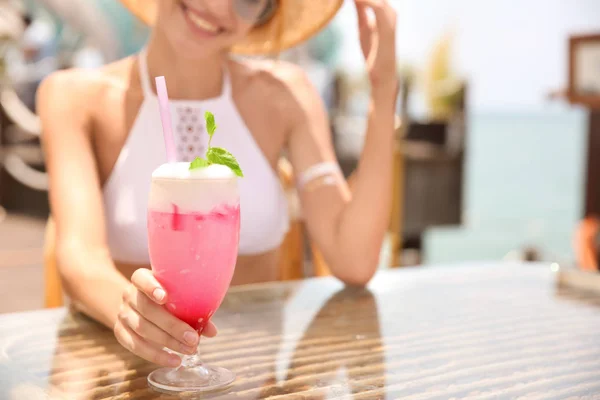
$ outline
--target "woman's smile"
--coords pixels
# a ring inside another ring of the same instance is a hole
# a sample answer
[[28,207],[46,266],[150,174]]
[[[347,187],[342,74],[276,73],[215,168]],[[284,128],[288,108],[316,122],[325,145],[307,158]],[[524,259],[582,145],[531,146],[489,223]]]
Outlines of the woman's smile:
[[226,31],[225,27],[219,24],[216,19],[204,11],[200,11],[192,7],[184,1],[180,1],[179,3],[185,19],[192,30],[196,34],[203,37],[215,37]]

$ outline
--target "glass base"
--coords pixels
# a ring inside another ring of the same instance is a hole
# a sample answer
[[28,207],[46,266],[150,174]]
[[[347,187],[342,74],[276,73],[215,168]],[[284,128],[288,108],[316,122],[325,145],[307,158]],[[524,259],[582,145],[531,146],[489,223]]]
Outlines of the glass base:
[[151,372],[148,376],[148,381],[149,385],[156,389],[167,392],[205,392],[219,390],[224,388],[231,384],[235,379],[235,374],[229,370],[219,367],[214,366],[200,365],[201,366],[172,368],[162,368]]

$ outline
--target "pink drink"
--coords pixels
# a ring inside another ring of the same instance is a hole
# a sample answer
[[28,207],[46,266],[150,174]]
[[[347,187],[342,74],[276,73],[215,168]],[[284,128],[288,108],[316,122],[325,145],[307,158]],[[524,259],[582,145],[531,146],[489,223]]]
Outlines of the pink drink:
[[202,170],[191,172],[187,170],[188,163],[161,166],[153,175],[148,212],[148,233],[150,256],[153,272],[168,294],[167,308],[172,314],[200,331],[220,305],[231,282],[237,258],[240,221],[239,199],[236,180],[227,167],[212,166]]

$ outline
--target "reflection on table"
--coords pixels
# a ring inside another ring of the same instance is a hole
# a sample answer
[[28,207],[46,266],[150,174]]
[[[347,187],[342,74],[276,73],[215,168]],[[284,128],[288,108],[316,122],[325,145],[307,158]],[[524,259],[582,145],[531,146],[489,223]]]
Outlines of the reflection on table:
[[[451,267],[409,268],[380,273],[367,289],[348,288],[331,278],[233,288],[214,319],[221,331],[217,338],[204,340],[202,348],[204,361],[231,369],[238,375],[235,383],[224,392],[209,394],[202,398],[257,399],[282,396],[305,398],[468,398],[566,398],[600,394],[600,296],[592,291],[582,291],[557,285],[557,276],[549,264],[476,264]],[[173,399],[147,387],[146,375],[156,367],[127,352],[115,340],[112,332],[81,315],[59,310],[0,315],[0,399],[55,398],[102,399]]]

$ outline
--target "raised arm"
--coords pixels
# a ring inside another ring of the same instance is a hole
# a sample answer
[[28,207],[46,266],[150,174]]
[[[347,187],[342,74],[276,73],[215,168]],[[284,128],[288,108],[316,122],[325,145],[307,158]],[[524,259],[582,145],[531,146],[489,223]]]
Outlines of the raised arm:
[[[325,181],[301,188],[301,200],[310,235],[319,247],[335,276],[348,284],[365,285],[376,271],[381,247],[389,221],[391,206],[391,193],[395,111],[395,102],[398,88],[395,54],[395,13],[386,0],[356,0],[361,36],[361,43],[371,82],[371,99],[369,109],[365,146],[354,175],[351,190],[341,177],[329,182]],[[327,116],[321,100],[304,75],[297,71],[289,82],[294,100],[290,108],[293,125],[290,137],[290,158],[295,170],[300,177],[314,165],[335,160]],[[374,10],[376,21],[368,19],[367,8]]]

